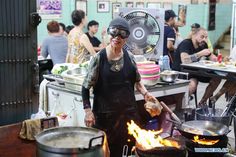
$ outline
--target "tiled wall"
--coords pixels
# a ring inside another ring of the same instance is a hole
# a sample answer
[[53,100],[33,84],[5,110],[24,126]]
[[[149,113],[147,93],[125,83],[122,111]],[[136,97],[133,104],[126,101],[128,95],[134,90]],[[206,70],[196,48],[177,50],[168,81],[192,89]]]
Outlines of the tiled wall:
[[[208,25],[208,11],[209,5],[207,4],[200,3],[197,5],[189,4],[189,0],[185,0],[187,5],[187,13],[186,26],[180,28],[180,32],[184,38],[185,37],[189,34],[191,24],[196,22],[200,24],[207,29]],[[228,3],[224,4],[217,4],[216,11],[216,30],[214,31],[209,31],[209,36],[212,42],[213,45],[219,37],[229,26],[231,22],[232,10],[232,4]],[[110,0],[110,11],[107,13],[97,13],[97,1],[93,0],[89,0],[87,1],[88,17],[88,21],[91,20],[97,20],[100,24],[100,29],[97,35],[99,39],[100,37],[100,31],[101,31],[103,27],[107,27],[109,23],[112,18],[112,2],[116,2],[112,0]],[[73,10],[74,10],[75,6],[75,0],[62,0],[63,6],[63,13],[61,18],[55,20],[65,23],[67,25],[71,24],[71,20],[70,15]],[[51,20],[45,19],[44,19],[38,28],[38,43],[41,44],[43,39],[47,36],[46,24]],[[175,1],[172,6],[177,15],[178,12],[178,6],[179,4],[183,4],[183,2],[179,3]],[[117,0],[122,3],[123,8],[125,6],[125,2],[121,0]],[[145,1],[145,7],[146,5],[147,1],[146,3]],[[140,1],[142,0],[137,0]]]

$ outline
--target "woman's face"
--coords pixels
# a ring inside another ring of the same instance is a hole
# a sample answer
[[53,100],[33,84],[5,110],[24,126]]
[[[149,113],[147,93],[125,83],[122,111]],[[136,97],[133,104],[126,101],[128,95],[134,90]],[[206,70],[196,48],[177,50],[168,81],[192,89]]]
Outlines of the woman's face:
[[122,49],[122,48],[125,44],[127,40],[127,38],[123,39],[119,36],[121,35],[119,35],[115,37],[111,37],[113,36],[109,35],[111,47],[115,48]]

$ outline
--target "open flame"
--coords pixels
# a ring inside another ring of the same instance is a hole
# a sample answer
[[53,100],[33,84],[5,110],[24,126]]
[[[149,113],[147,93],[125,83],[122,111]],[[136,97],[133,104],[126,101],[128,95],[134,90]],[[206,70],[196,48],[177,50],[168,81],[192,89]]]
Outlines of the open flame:
[[217,143],[218,142],[220,141],[218,140],[208,140],[204,138],[203,139],[199,139],[199,136],[194,136],[194,140],[192,140],[193,142],[204,145],[213,145]]
[[159,135],[162,131],[163,130],[155,131],[141,129],[137,124],[136,125],[132,119],[130,124],[129,122],[127,123],[128,127],[128,132],[131,136],[132,134],[136,140],[136,141],[138,144],[138,145],[142,146],[143,149],[151,149],[157,147],[161,147],[166,146],[180,148],[180,145],[175,141],[164,139],[162,139]]

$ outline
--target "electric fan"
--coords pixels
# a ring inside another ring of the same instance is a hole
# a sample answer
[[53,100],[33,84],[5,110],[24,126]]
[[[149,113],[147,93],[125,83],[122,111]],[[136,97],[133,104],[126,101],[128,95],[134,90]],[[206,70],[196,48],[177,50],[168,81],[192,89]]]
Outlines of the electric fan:
[[120,8],[120,13],[119,15],[126,19],[128,22],[130,26],[130,35],[126,44],[125,47],[127,49],[136,55],[143,55],[147,58],[153,58],[157,59],[160,55],[162,55],[163,48],[163,44],[164,22],[164,10],[162,9],[151,9],[145,8],[141,10],[140,9],[130,8]]

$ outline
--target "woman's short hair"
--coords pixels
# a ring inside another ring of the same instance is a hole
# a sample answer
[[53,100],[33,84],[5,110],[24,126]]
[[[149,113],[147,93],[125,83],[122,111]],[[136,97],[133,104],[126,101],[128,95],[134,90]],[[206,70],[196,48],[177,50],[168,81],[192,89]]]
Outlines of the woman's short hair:
[[85,18],[85,12],[82,10],[74,10],[71,15],[72,21],[73,24],[77,26],[81,23],[83,18]]
[[69,33],[74,27],[73,25],[72,25],[68,25],[65,30],[68,35]]
[[55,33],[59,32],[59,23],[56,21],[50,21],[47,25],[47,30],[51,33]]
[[66,27],[64,23],[59,23],[59,24],[62,28],[64,32],[66,28]]

